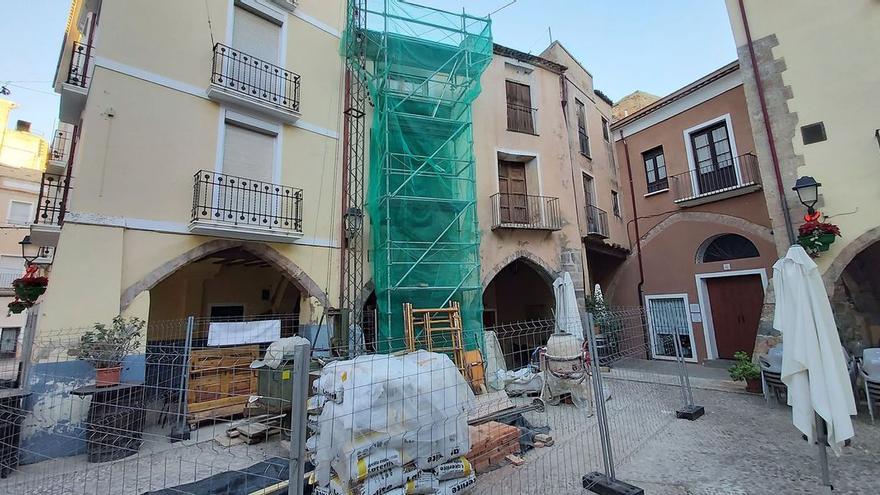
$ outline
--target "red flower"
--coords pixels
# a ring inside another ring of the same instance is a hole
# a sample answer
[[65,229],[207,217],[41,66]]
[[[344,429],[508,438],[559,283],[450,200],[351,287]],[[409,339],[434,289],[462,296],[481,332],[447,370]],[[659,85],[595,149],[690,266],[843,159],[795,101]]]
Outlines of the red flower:
[[799,235],[804,236],[828,234],[832,234],[836,236],[842,236],[838,226],[830,223],[824,223],[816,221],[809,221],[799,227]]
[[24,278],[15,279],[13,282],[13,286],[34,287],[44,287],[48,285],[48,277],[22,277]]

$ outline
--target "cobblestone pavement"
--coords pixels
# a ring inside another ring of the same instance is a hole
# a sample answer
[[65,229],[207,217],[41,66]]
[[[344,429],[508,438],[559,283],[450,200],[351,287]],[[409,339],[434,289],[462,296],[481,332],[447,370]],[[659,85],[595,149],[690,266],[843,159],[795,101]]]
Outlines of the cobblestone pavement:
[[[647,494],[727,495],[752,494],[805,494],[820,493],[817,448],[808,444],[791,424],[789,408],[781,404],[769,409],[761,397],[712,391],[696,391],[696,402],[706,407],[707,415],[694,422],[680,420],[671,423],[618,469],[617,476],[643,488]],[[839,459],[829,452],[829,464],[835,494],[880,494],[880,425],[872,426],[863,413],[855,422],[856,436]]]

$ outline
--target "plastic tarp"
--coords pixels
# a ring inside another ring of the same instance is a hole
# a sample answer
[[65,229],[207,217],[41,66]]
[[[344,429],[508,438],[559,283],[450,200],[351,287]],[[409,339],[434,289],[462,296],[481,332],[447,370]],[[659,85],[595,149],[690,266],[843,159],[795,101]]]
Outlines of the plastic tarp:
[[326,365],[316,383],[318,393],[335,398],[325,402],[317,421],[318,429],[315,452],[316,474],[319,485],[327,486],[334,474],[345,484],[350,480],[354,465],[367,458],[380,462],[382,458],[399,466],[414,462],[419,469],[428,469],[468,452],[470,448],[467,416],[474,403],[474,393],[447,355],[418,351],[399,357],[384,355],[368,355]]

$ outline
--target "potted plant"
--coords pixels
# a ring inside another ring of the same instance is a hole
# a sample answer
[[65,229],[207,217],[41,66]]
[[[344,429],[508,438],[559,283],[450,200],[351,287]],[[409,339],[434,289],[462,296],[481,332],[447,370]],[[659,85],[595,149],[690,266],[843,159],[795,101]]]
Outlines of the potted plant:
[[141,332],[146,322],[138,318],[131,318],[127,319],[121,316],[115,316],[110,326],[100,323],[93,324],[94,330],[87,331],[81,336],[78,346],[69,353],[92,364],[96,370],[96,386],[101,387],[114,385],[119,383],[123,359],[137,349],[140,340]]
[[25,310],[33,306],[32,302],[20,300],[17,296],[12,302],[8,303],[8,315],[16,314],[20,314]]
[[833,224],[820,222],[816,220],[812,220],[805,223],[799,227],[799,232],[798,243],[812,256],[817,256],[821,252],[828,251],[831,245],[841,233],[839,227]]
[[732,380],[737,381],[746,381],[746,391],[752,393],[761,393],[762,389],[760,368],[752,362],[751,357],[745,351],[739,351],[734,354],[736,362],[734,366],[730,368],[729,373]]
[[38,277],[30,276],[26,276],[14,280],[12,284],[15,294],[20,300],[34,303],[42,295],[45,293],[48,283],[48,279],[45,277]]

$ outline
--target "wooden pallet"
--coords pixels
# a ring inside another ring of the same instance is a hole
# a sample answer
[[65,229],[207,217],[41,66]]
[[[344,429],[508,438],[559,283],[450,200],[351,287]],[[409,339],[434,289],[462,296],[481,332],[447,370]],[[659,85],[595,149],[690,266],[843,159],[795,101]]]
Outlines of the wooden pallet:
[[209,419],[232,416],[244,413],[250,396],[257,394],[257,375],[249,366],[252,361],[259,358],[259,345],[237,347],[193,350],[190,359],[190,373],[187,400],[188,421],[193,424]]

